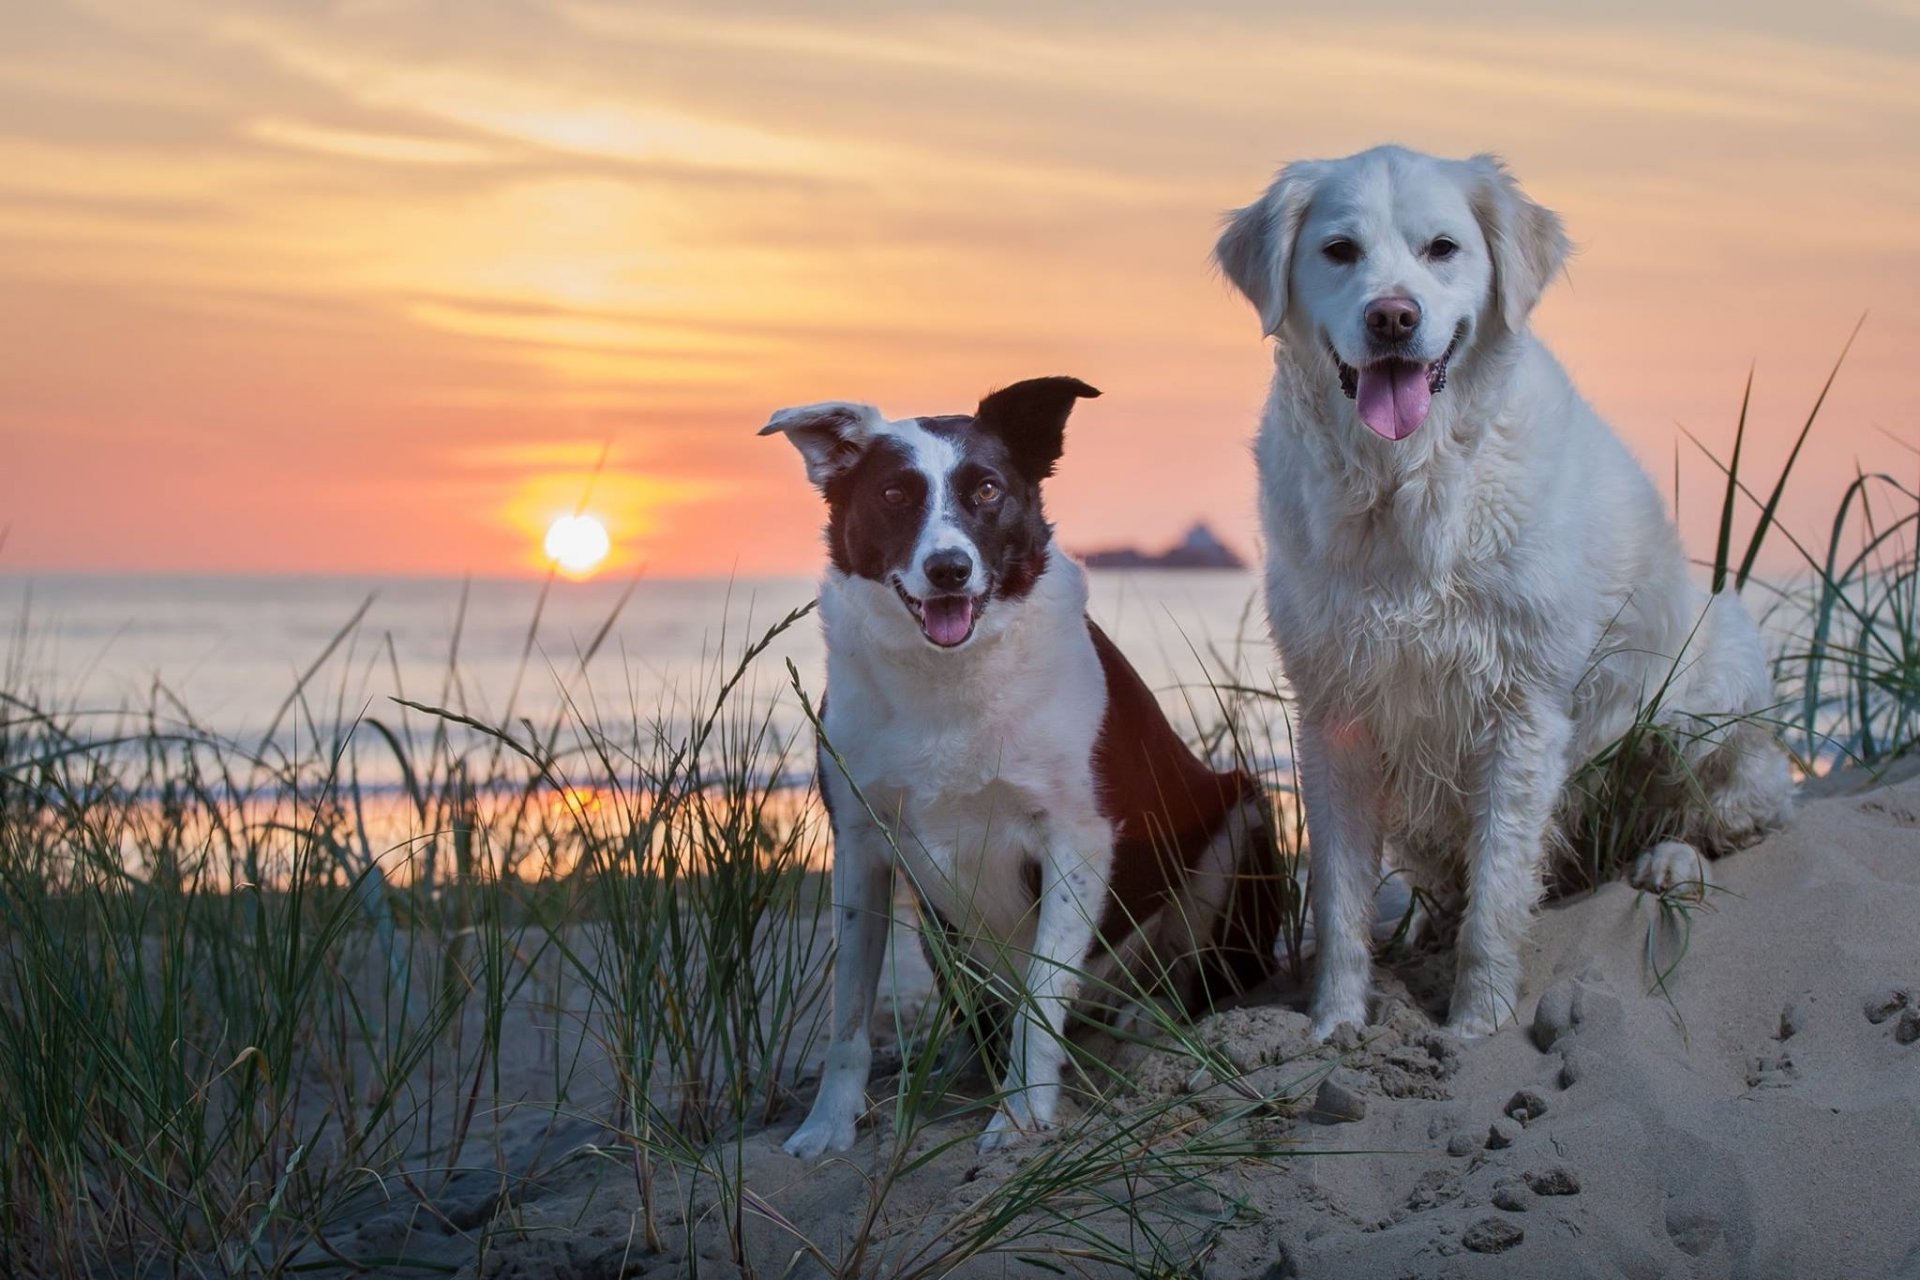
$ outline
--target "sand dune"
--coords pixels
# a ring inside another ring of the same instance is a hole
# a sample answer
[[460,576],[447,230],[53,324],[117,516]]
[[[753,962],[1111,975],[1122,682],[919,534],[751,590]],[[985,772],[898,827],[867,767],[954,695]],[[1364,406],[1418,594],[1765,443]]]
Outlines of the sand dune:
[[[1827,783],[1783,833],[1717,866],[1721,889],[1691,915],[1672,915],[1621,883],[1550,906],[1537,923],[1519,1025],[1464,1046],[1436,1029],[1423,1003],[1446,989],[1448,958],[1435,951],[1382,972],[1387,1005],[1380,1026],[1321,1047],[1308,1042],[1304,1015],[1283,1002],[1254,1004],[1207,1017],[1196,1030],[1244,1072],[1242,1085],[1299,1099],[1240,1126],[1271,1154],[1220,1164],[1167,1225],[1169,1239],[1190,1239],[1200,1273],[1226,1280],[1456,1276],[1920,1277],[1920,777],[1889,784]],[[892,1148],[886,1080],[876,1080],[877,1123],[849,1159],[804,1166],[777,1147],[798,1113],[746,1138],[738,1153],[754,1201],[740,1205],[665,1172],[657,1220],[667,1252],[645,1248],[631,1173],[599,1146],[607,1136],[590,1124],[527,1127],[550,1169],[508,1203],[481,1189],[455,1225],[368,1221],[348,1249],[383,1243],[414,1258],[433,1258],[436,1234],[469,1276],[736,1275],[724,1223],[732,1215],[756,1275],[822,1274],[796,1232],[837,1258],[870,1214],[870,1190]],[[893,1185],[861,1273],[886,1275],[933,1267],[969,1214],[1052,1143],[984,1160],[972,1153],[978,1115],[925,1124],[909,1144],[915,1156],[952,1144]],[[1244,1093],[1196,1074],[1191,1056],[1105,1044],[1133,1088],[1107,1103],[1092,1131],[1157,1107],[1154,1131],[1169,1136],[1234,1106]],[[1046,1265],[1099,1275],[1060,1234],[1029,1239],[1025,1252],[973,1258],[954,1275],[1048,1275],[1028,1259],[1062,1248]],[[890,987],[907,1004],[924,998],[926,974],[902,946]],[[476,1264],[473,1234],[485,1230],[495,1241]],[[553,1164],[554,1150],[570,1142],[581,1154]]]

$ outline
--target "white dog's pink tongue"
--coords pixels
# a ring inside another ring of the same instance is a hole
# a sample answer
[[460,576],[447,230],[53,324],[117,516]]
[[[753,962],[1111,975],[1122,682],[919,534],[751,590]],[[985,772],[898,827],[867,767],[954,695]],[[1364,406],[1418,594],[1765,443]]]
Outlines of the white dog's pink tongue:
[[973,624],[974,606],[972,597],[961,595],[929,598],[923,604],[923,629],[929,639],[943,648],[961,644],[969,636]]
[[1371,429],[1384,438],[1397,441],[1407,438],[1423,423],[1430,410],[1432,397],[1426,367],[1410,361],[1387,360],[1359,369],[1355,400],[1359,414]]

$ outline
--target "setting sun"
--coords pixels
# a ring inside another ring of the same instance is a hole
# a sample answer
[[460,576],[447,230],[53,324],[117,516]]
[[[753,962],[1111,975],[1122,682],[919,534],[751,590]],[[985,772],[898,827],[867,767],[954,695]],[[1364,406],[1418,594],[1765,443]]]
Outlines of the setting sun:
[[545,553],[563,573],[577,577],[589,575],[605,560],[612,546],[606,526],[597,517],[582,514],[563,516],[554,520],[547,531],[544,542]]

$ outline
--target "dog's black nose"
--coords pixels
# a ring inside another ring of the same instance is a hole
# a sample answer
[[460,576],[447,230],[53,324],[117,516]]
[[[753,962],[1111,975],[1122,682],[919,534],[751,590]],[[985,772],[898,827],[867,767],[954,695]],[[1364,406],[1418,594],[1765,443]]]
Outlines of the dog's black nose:
[[1396,342],[1410,337],[1418,327],[1422,314],[1419,306],[1413,299],[1405,297],[1384,297],[1369,303],[1365,310],[1365,321],[1370,336],[1380,342]]
[[968,553],[955,549],[939,550],[928,557],[923,566],[927,578],[938,591],[957,592],[965,588],[972,575],[973,565]]

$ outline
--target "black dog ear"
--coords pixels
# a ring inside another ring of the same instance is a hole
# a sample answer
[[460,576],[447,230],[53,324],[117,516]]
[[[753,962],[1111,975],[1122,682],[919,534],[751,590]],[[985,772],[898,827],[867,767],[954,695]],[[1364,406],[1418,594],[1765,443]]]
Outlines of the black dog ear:
[[996,433],[1006,442],[1017,466],[1028,478],[1037,481],[1051,475],[1056,461],[1062,455],[1065,423],[1077,399],[1099,397],[1100,391],[1077,378],[1054,376],[1022,381],[989,394],[980,403],[976,412],[976,428]]

